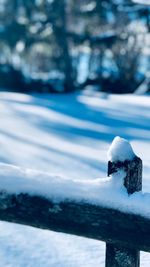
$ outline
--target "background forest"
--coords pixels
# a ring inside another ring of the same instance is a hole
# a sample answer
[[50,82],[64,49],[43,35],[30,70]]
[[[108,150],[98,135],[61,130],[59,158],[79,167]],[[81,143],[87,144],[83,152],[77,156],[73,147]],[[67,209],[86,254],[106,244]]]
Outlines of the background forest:
[[146,92],[150,90],[150,8],[148,0],[101,0],[29,0],[0,0],[0,87],[8,90],[21,92],[55,92],[59,93],[82,89],[92,85],[92,89],[113,93],[121,93]]

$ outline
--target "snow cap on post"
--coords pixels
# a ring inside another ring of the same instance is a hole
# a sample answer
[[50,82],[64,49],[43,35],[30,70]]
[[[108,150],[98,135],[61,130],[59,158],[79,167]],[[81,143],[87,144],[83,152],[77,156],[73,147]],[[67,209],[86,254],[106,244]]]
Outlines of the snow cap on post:
[[108,151],[108,160],[113,161],[111,162],[122,161],[129,160],[133,160],[136,155],[135,155],[131,146],[129,142],[125,139],[118,136],[116,136],[113,141]]
[[126,187],[128,194],[131,194],[135,192],[143,190],[142,189],[142,160],[138,157],[135,154],[129,142],[125,139],[121,138],[117,136],[118,137],[115,137],[109,149],[108,153],[108,157],[109,161],[108,162],[108,176],[122,169],[125,172],[124,185]]

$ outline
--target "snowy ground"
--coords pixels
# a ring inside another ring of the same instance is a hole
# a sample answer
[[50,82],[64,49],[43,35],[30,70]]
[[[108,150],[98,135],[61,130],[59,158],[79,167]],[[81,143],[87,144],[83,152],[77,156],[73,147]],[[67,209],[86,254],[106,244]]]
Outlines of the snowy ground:
[[[142,158],[144,163],[144,191],[150,192],[150,182],[148,181],[150,170],[150,159],[149,155],[150,147],[150,100],[149,96],[134,96],[130,95],[122,96],[111,96],[103,94],[98,96],[86,94],[82,95],[78,94],[67,95],[31,96],[18,94],[4,93],[0,92],[0,162],[8,163],[58,174],[62,174],[71,178],[76,178],[80,179],[101,177],[106,176],[107,166],[107,157],[106,152],[114,136],[119,135],[129,140],[136,154]],[[0,252],[1,266],[6,267],[31,267],[35,266],[42,267],[77,267],[104,266],[104,244],[101,242],[51,232],[18,225],[0,222]],[[141,258],[142,266],[149,267],[150,255],[146,253],[142,253]]]

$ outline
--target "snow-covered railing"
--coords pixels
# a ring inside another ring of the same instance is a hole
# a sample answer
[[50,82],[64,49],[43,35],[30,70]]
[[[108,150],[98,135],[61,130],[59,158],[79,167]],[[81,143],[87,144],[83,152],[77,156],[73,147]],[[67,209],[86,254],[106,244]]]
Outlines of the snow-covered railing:
[[108,167],[108,177],[104,179],[98,179],[91,181],[70,180],[63,177],[53,176],[45,173],[28,170],[4,164],[0,164],[0,220],[7,221],[70,234],[101,240],[106,242],[106,267],[139,267],[139,250],[150,251],[150,193],[145,194],[141,192],[142,188],[142,161],[134,153],[130,145],[126,140],[116,137],[111,146],[108,153],[109,158]]

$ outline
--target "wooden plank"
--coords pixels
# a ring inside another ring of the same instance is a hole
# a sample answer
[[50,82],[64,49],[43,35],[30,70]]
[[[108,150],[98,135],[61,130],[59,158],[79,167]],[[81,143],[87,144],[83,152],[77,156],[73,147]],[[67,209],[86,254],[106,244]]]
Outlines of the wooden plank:
[[117,267],[126,267],[130,266],[134,267],[139,266],[140,262],[140,252],[134,249],[128,249],[121,247],[114,246],[113,244],[106,244],[106,260],[105,264],[106,266]]
[[84,203],[72,202],[63,202],[58,204],[50,200],[37,196],[30,196],[26,194],[12,195],[8,194],[5,192],[0,192],[0,220],[12,222],[37,227],[42,229],[46,229],[95,239],[104,241],[110,244],[114,244],[118,246],[139,250],[148,251],[150,252],[150,240],[149,236],[150,232],[150,219],[145,218],[138,215],[124,213],[117,210],[110,209],[99,206]]
[[[142,190],[142,161],[139,157],[135,156],[132,160],[126,160],[122,162],[121,161],[113,162],[108,161],[108,175],[109,175],[118,171],[121,169],[124,170],[125,174],[125,178],[124,179],[123,184],[126,188],[129,195]],[[125,246],[116,246],[109,243],[107,243],[106,246],[106,259],[105,266],[108,267],[139,267],[140,265],[140,253],[136,248],[136,246],[134,249],[128,248],[123,247]],[[132,230],[134,235],[134,233],[135,229],[133,228]],[[130,221],[131,225],[132,227],[132,221],[131,223]],[[127,235],[130,233],[126,233]]]
[[121,169],[123,169],[124,170],[126,174],[123,185],[126,187],[128,194],[133,194],[134,192],[138,192],[142,190],[142,161],[139,157],[135,156],[135,157],[132,161],[126,160],[123,162],[120,161],[114,162],[109,161],[108,164],[108,176],[116,172]]

